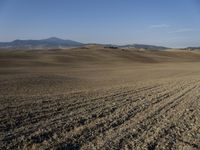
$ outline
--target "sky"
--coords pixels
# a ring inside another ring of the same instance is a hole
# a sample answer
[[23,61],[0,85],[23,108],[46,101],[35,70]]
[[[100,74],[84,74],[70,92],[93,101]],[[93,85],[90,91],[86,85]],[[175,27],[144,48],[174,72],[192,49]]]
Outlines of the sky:
[[56,37],[65,39],[69,39],[85,43],[119,44],[134,44],[132,43],[158,45],[172,47],[177,47],[200,46],[200,0],[0,0],[0,41],[4,42],[19,39],[43,39],[51,37]]

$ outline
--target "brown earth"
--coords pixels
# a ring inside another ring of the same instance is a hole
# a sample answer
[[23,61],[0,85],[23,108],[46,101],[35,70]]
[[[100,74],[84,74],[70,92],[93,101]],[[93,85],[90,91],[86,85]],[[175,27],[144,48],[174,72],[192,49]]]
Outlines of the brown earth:
[[0,149],[92,149],[146,149],[150,150],[157,149],[200,149],[200,52],[178,51],[141,51],[133,49],[114,49],[104,48],[100,46],[88,46],[86,47],[62,50],[12,51],[0,51]]

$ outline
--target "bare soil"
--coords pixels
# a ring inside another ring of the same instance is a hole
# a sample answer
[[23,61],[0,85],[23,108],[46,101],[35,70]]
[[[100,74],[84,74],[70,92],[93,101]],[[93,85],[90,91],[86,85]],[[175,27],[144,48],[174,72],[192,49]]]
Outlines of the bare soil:
[[104,48],[100,46],[89,46],[86,47],[62,50],[12,51],[0,51],[0,149],[70,149],[74,150],[79,149],[132,149],[136,150],[173,149],[192,149],[196,150],[200,149],[200,52],[174,51],[140,51],[133,49],[114,49]]

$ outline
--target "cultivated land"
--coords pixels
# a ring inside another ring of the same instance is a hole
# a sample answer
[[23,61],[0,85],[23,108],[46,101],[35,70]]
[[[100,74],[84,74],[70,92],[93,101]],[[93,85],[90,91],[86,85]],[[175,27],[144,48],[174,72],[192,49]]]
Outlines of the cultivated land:
[[178,51],[138,51],[134,49],[113,49],[105,48],[96,45],[70,49],[58,50],[16,51],[0,51],[0,149],[112,149],[147,149],[151,150],[156,149],[200,149],[200,52]]

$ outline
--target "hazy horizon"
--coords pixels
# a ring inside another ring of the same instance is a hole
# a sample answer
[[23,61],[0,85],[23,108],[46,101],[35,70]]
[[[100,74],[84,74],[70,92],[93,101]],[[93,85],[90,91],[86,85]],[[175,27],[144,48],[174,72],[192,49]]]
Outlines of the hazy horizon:
[[129,0],[125,1],[115,0],[108,1],[104,0],[100,1],[88,0],[83,1],[77,0],[66,0],[68,1],[60,0],[56,1],[50,0],[38,1],[40,0],[32,0],[28,1],[24,0],[2,0],[0,3],[0,42],[9,42],[18,39],[24,40],[31,39],[43,39],[51,37],[57,37],[59,38],[73,40],[84,43],[115,44],[119,45],[134,44],[134,43],[141,44],[156,45],[176,48],[181,47],[200,46],[200,28],[199,30],[200,22],[200,3],[196,0],[172,0],[166,1],[156,0],[152,2],[145,0]]
[[[102,45],[100,44],[105,45],[114,45],[119,46],[132,45],[136,44],[141,45],[148,45],[165,47],[170,48],[176,48],[174,47],[172,47],[160,45],[147,44],[143,43],[134,43],[120,44],[106,43],[96,43],[91,42],[87,43],[81,43],[83,44],[87,44],[85,45],[90,44],[88,45],[93,44],[97,44],[98,46],[98,44]],[[13,42],[17,40],[23,40],[21,41],[32,40],[44,40],[52,38],[57,38],[63,40],[69,40],[77,42],[79,42],[79,41],[71,39],[64,39],[57,37],[46,37],[48,38],[38,39],[15,39],[11,41],[2,41],[4,42],[0,41],[0,43],[8,43]],[[175,47],[177,48],[186,48],[188,47]]]

